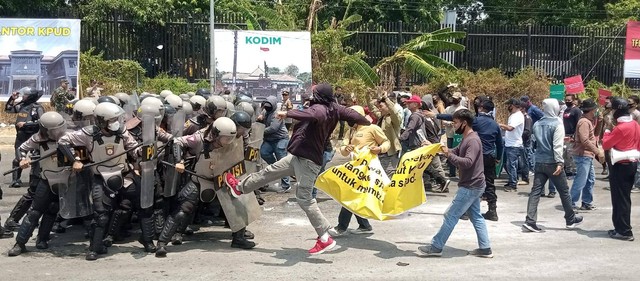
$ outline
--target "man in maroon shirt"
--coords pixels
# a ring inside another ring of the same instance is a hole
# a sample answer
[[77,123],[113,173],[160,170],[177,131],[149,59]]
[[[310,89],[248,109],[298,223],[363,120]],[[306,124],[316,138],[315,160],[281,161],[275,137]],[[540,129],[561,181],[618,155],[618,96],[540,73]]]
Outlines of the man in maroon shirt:
[[328,221],[322,214],[312,193],[315,181],[323,163],[323,154],[329,138],[339,121],[343,121],[360,125],[370,125],[369,121],[357,112],[336,103],[332,88],[329,84],[324,83],[313,87],[313,97],[309,108],[302,110],[293,110],[286,112],[277,112],[279,118],[292,118],[300,121],[294,126],[292,136],[288,145],[289,155],[264,169],[256,173],[250,174],[240,182],[230,174],[225,175],[225,180],[230,189],[231,194],[235,197],[251,192],[273,181],[286,176],[296,176],[298,183],[296,198],[300,206],[307,215],[318,236],[316,244],[308,253],[313,254],[320,254],[335,247],[335,242],[328,232],[331,227]]
[[616,97],[611,100],[614,119],[617,120],[617,124],[612,131],[606,130],[603,137],[603,149],[607,150],[611,149],[613,167],[611,167],[609,180],[610,186],[612,205],[612,218],[614,229],[608,231],[609,236],[614,239],[629,241],[634,241],[630,220],[631,212],[631,201],[630,196],[631,190],[634,184],[634,179],[639,160],[630,157],[621,160],[613,159],[614,150],[620,151],[618,153],[625,154],[629,156],[640,149],[640,126],[630,115],[628,102],[622,98]]

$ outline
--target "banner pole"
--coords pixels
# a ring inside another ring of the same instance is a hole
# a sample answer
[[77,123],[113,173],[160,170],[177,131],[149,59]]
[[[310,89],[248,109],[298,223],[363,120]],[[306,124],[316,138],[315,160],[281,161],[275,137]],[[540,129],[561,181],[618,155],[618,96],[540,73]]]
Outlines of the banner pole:
[[211,93],[215,95],[216,73],[216,65],[214,41],[215,36],[214,32],[215,21],[214,8],[215,2],[214,0],[210,0],[210,64],[209,73]]

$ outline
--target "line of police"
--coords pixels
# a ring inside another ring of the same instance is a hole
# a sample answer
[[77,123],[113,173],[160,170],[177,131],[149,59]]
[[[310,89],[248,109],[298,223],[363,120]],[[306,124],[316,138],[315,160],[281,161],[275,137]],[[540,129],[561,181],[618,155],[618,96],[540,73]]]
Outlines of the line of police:
[[139,97],[122,93],[97,99],[87,98],[70,102],[67,106],[68,112],[45,112],[37,102],[43,91],[23,87],[7,104],[6,110],[17,112],[16,158],[13,163],[13,185],[20,186],[20,170],[31,167],[28,190],[12,210],[4,228],[0,227],[0,238],[13,237],[13,231],[17,230],[16,243],[7,255],[16,256],[26,251],[26,244],[39,224],[36,249],[47,249],[51,232],[57,219],[82,220],[87,230],[86,236],[90,241],[86,260],[96,260],[100,254],[105,254],[135,212],[140,223],[141,235],[139,241],[147,252],[155,252],[156,257],[166,257],[168,243],[180,244],[200,204],[218,199],[232,233],[232,247],[246,249],[254,248],[253,235],[245,227],[261,214],[256,197],[246,195],[238,199],[232,198],[223,186],[226,172],[238,177],[259,169],[259,150],[265,126],[255,122],[256,105],[248,95],[212,95],[205,89],[179,96],[166,89],[158,95],[144,93]]

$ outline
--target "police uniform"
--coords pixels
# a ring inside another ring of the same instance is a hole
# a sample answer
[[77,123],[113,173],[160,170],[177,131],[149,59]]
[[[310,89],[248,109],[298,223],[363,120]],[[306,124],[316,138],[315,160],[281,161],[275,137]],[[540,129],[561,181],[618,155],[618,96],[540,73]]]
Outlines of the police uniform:
[[[59,139],[59,146],[69,148],[73,146],[79,146],[86,147],[94,163],[105,162],[91,167],[93,173],[92,196],[94,218],[92,225],[92,237],[90,243],[90,250],[87,260],[92,253],[100,254],[106,252],[103,241],[111,213],[115,208],[125,190],[123,188],[134,183],[124,177],[130,172],[126,154],[110,159],[128,150],[137,147],[138,143],[126,129],[121,129],[113,135],[106,135],[96,126],[88,126],[78,131],[68,133]],[[134,158],[141,152],[138,148],[128,153]]]

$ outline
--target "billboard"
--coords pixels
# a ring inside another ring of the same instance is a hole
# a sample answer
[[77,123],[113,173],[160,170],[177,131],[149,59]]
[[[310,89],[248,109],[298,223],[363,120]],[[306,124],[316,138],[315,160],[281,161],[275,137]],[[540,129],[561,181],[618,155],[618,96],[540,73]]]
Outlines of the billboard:
[[625,48],[624,65],[624,78],[640,78],[640,22],[636,21],[629,21],[627,24],[627,28]]
[[12,93],[24,87],[34,87],[44,91],[44,97],[39,101],[48,101],[54,90],[59,87],[63,79],[69,81],[69,89],[73,91],[78,86],[79,68],[80,34],[80,20],[74,19],[0,19],[0,101],[6,101]]
[[215,42],[216,70],[221,82],[215,86],[217,90],[227,89],[251,93],[256,101],[261,101],[274,94],[281,101],[281,91],[289,91],[292,101],[301,102],[301,96],[311,85],[311,75],[312,71],[311,58],[311,40],[309,32],[299,32],[236,30],[215,30]]

